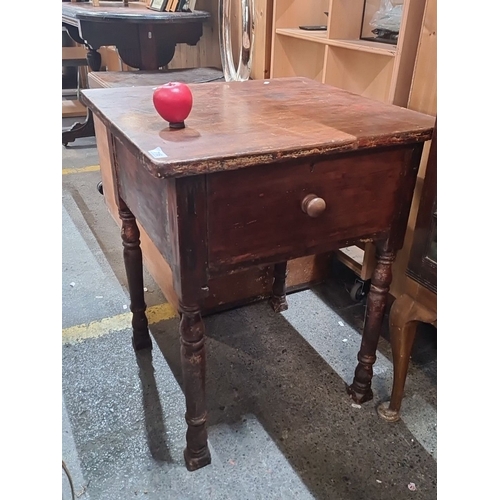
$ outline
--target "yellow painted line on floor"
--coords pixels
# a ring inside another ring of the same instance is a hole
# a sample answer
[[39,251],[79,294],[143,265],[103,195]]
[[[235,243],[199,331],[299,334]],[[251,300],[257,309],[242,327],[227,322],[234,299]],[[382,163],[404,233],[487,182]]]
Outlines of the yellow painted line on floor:
[[100,169],[100,165],[92,165],[90,166],[74,168],[68,168],[62,169],[62,175],[75,174],[82,173],[99,171]]
[[[132,312],[125,313],[95,321],[85,324],[69,327],[62,330],[62,339],[63,343],[73,343],[80,342],[87,339],[93,338],[97,338],[110,333],[131,328]],[[149,307],[146,311],[147,318],[150,325],[157,323],[164,320],[171,319],[177,316],[177,313],[173,306],[167,303]]]

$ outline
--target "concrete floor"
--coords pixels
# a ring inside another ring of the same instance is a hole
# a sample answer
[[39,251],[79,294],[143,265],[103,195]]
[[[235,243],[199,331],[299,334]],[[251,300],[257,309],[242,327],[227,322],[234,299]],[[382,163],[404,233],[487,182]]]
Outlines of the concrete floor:
[[[436,331],[431,327],[421,327],[407,381],[402,420],[392,425],[381,420],[375,411],[378,404],[389,397],[392,380],[392,364],[386,324],[380,343],[374,378],[374,400],[358,409],[346,395],[344,382],[352,382],[365,304],[352,302],[347,290],[354,276],[340,266],[327,284],[289,296],[289,310],[276,316],[265,302],[206,317],[208,360],[207,391],[209,414],[208,434],[213,464],[192,474],[185,470],[182,453],[185,439],[184,401],[180,383],[178,321],[147,272],[145,280],[147,306],[157,306],[159,314],[150,329],[155,342],[152,353],[133,354],[127,293],[119,228],[109,215],[96,186],[100,179],[95,139],[78,139],[62,151],[63,164],[62,237],[63,241],[62,452],[80,499],[91,500],[167,499],[193,500],[197,499],[264,500],[285,499],[358,500],[431,499],[436,497]],[[63,498],[71,499],[67,480],[63,473]],[[76,120],[62,120],[65,126]]]

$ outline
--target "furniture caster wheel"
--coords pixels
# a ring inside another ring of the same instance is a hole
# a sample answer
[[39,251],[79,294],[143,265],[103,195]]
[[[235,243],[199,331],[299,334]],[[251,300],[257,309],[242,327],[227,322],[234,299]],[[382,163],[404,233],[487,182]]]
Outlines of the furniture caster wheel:
[[68,146],[68,142],[66,142],[62,144],[64,145],[62,146],[67,147]]
[[97,189],[100,194],[102,195],[104,194],[103,191],[103,187],[102,182],[99,182],[97,185]]
[[365,281],[357,280],[352,287],[350,291],[350,296],[352,300],[357,301],[361,301],[367,294],[370,287],[370,284],[369,280]]

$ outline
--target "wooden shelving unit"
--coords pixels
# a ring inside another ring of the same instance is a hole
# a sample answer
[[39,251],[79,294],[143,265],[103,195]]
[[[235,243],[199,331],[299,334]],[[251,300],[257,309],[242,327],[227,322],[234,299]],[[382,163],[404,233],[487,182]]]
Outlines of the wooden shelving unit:
[[[331,85],[349,90],[374,99],[403,106],[407,105],[413,70],[426,0],[395,0],[404,4],[398,40],[395,45],[386,43],[361,39],[364,8],[368,19],[380,7],[380,0],[365,0],[352,0],[274,0],[271,59],[271,77],[298,76],[306,76]],[[305,31],[298,27],[302,25],[327,25],[327,31]]]
[[[303,76],[380,101],[407,107],[409,98],[426,0],[394,0],[394,4],[402,4],[402,14],[398,39],[396,44],[364,40],[370,33],[363,16],[369,20],[380,7],[381,0],[274,0],[273,11],[271,58],[271,78],[293,76]],[[339,259],[356,273],[364,281],[368,279],[374,266],[374,248],[368,244],[364,248],[352,247],[338,251]],[[303,25],[327,25],[327,31],[308,31],[298,28]]]

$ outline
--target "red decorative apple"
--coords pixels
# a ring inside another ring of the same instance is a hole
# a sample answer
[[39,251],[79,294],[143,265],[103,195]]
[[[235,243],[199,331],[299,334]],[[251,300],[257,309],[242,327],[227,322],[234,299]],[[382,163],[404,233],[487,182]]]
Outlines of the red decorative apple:
[[189,88],[186,84],[179,82],[169,82],[155,89],[153,93],[153,103],[156,110],[163,119],[169,122],[170,128],[185,128],[184,121],[188,116],[192,108],[192,94]]

